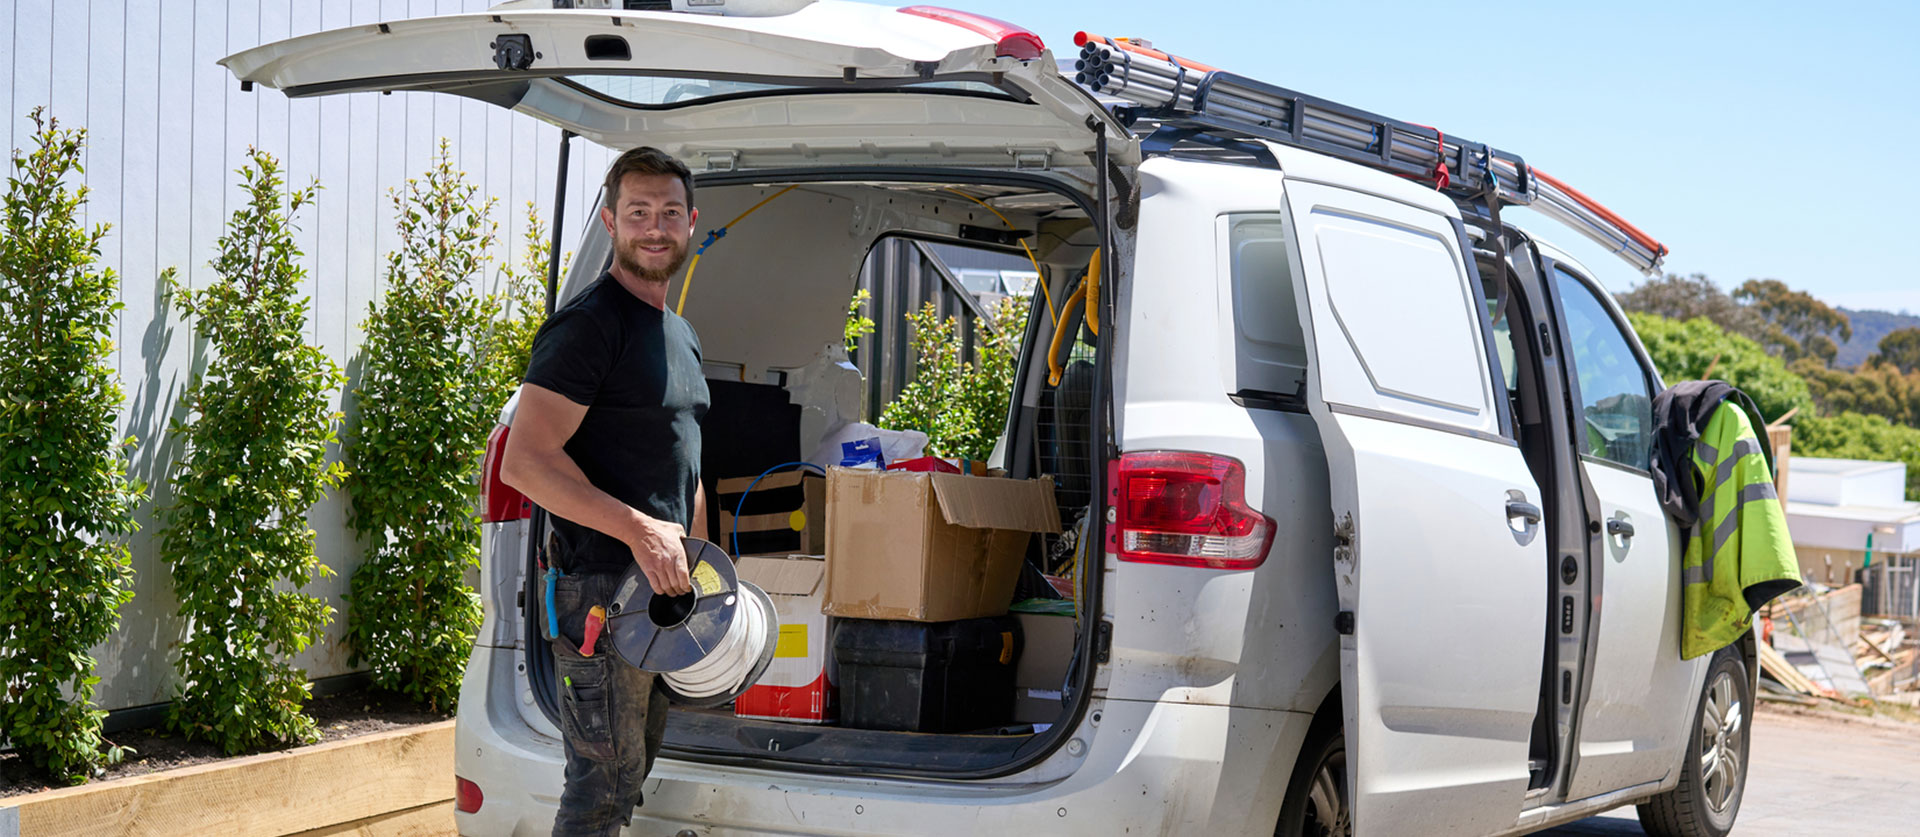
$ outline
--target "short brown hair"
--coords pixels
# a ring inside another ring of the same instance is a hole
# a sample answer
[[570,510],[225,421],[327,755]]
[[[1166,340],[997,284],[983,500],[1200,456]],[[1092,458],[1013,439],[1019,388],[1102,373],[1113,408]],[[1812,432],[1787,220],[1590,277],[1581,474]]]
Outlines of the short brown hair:
[[642,146],[625,151],[610,167],[603,185],[603,206],[610,210],[617,210],[620,186],[626,174],[659,175],[672,175],[678,177],[683,184],[687,206],[693,208],[693,179],[689,168],[681,162],[656,148]]

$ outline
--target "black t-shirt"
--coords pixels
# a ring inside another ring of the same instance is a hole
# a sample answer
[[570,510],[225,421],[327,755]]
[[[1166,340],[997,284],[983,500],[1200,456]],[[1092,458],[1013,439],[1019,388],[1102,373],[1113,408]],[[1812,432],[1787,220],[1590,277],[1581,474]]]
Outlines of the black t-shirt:
[[[563,448],[593,485],[648,516],[689,527],[699,480],[702,422],[710,403],[697,335],[685,319],[639,300],[605,272],[598,280],[550,317],[535,336],[525,382],[546,388],[588,408],[578,428]],[[555,515],[551,518],[563,552],[557,564],[567,571],[621,571],[634,560],[630,548],[613,537]]]

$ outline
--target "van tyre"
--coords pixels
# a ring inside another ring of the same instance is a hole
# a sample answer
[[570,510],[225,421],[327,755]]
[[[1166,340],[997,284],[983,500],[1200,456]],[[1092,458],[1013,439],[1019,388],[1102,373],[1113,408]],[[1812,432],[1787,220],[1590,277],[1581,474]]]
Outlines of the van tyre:
[[1338,714],[1317,719],[1292,770],[1275,833],[1276,837],[1349,837],[1353,834],[1351,796],[1348,779],[1343,732]]
[[1677,787],[1636,807],[1643,829],[1654,837],[1723,837],[1731,831],[1742,799],[1749,761],[1752,696],[1747,666],[1735,646],[1718,651],[1710,668],[1694,722]]

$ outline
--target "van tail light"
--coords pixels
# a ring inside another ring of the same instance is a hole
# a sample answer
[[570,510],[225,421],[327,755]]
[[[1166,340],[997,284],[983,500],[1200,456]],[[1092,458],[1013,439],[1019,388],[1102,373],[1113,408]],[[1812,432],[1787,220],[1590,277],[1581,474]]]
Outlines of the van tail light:
[[495,428],[487,443],[482,465],[481,505],[483,522],[492,523],[528,519],[531,514],[531,504],[522,493],[504,483],[501,478],[502,462],[510,427],[504,424]]
[[934,6],[916,5],[899,8],[898,12],[953,24],[982,35],[996,42],[996,56],[1028,61],[1038,58],[1045,49],[1042,39],[1032,31],[991,17]]
[[456,786],[455,807],[458,812],[467,813],[477,813],[482,806],[484,799],[483,793],[477,784],[467,779],[456,776]]
[[1237,459],[1194,452],[1147,451],[1126,453],[1110,468],[1109,495],[1117,515],[1107,534],[1108,548],[1122,561],[1245,571],[1261,566],[1275,536],[1276,522],[1245,503],[1245,466]]

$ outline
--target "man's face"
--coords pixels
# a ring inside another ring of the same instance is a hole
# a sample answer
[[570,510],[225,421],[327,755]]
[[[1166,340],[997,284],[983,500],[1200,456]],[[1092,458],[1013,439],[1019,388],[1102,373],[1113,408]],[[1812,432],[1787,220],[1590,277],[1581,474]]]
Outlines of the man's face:
[[611,210],[602,207],[601,216],[611,235],[616,263],[621,269],[649,283],[666,283],[687,259],[689,242],[698,212],[688,206],[684,183],[676,176],[629,173],[621,181],[617,206]]

